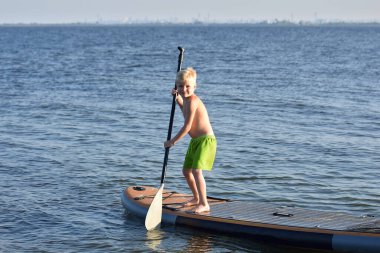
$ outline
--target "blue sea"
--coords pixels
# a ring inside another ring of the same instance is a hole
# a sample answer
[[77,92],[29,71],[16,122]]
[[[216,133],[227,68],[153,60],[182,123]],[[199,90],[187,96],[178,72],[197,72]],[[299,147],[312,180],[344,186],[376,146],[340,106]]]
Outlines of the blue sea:
[[[344,212],[355,215],[380,215],[380,26],[325,26],[182,25],[89,26],[1,26],[0,32],[0,252],[297,252],[301,251],[211,232],[182,227],[165,226],[152,232],[146,232],[143,220],[125,211],[121,203],[120,194],[125,187],[136,185],[159,186],[172,99],[170,92],[174,84],[179,45],[185,48],[183,67],[193,66],[198,72],[197,94],[205,102],[218,142],[218,151],[213,171],[206,175],[209,196],[246,201],[261,201],[327,211]],[[190,193],[180,171],[189,138],[187,137],[170,150],[165,189]],[[174,119],[174,134],[181,126],[183,120],[178,109]]]

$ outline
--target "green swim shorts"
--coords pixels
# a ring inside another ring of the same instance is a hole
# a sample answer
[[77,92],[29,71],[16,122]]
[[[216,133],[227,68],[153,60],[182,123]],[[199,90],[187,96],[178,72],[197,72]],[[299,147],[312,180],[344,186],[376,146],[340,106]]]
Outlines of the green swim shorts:
[[211,135],[206,135],[191,139],[185,158],[183,166],[184,169],[195,169],[212,170],[212,169],[216,154],[217,142],[215,136]]

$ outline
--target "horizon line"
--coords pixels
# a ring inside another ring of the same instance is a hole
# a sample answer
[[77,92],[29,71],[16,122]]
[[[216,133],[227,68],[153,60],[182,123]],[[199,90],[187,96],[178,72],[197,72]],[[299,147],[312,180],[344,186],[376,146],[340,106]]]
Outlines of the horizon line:
[[117,25],[125,26],[132,25],[269,25],[292,25],[296,26],[315,25],[380,25],[380,21],[375,20],[373,21],[333,20],[325,20],[321,19],[312,21],[308,20],[303,20],[295,21],[274,19],[276,20],[262,20],[258,21],[248,20],[244,20],[236,21],[238,20],[224,21],[206,21],[202,20],[182,21],[154,20],[131,20],[123,22],[124,21],[106,21],[102,20],[94,21],[85,21],[63,22],[56,22],[58,23],[50,22],[20,22],[4,23],[0,23],[0,26],[40,26],[49,25],[53,26],[66,25],[100,25],[98,26]]

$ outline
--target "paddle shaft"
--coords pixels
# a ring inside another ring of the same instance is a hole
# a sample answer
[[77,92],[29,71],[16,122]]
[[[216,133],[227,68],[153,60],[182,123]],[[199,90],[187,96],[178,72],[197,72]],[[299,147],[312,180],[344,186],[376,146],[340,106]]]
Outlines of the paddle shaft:
[[[167,140],[170,140],[171,138],[173,123],[175,111],[176,103],[176,96],[177,95],[173,94],[172,101],[171,113],[170,118],[169,125],[168,129]],[[169,153],[170,148],[166,147],[168,148],[165,148],[165,153],[162,171],[161,180],[161,184],[163,184],[165,179],[167,165]],[[180,52],[178,58],[177,74],[181,69],[183,60],[184,48],[180,47],[178,47],[178,48]],[[176,88],[176,85],[173,87]]]

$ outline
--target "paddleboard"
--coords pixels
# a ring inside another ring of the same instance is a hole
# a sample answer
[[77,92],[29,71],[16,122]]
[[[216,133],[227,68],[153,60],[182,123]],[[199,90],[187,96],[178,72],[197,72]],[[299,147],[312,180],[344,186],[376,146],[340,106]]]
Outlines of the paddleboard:
[[[294,207],[280,206],[269,203],[237,201],[208,197],[211,210],[207,213],[197,214],[192,212],[193,207],[183,207],[183,203],[193,199],[190,195],[164,190],[163,195],[163,201],[162,222],[169,224],[190,226],[240,236],[246,236],[253,240],[313,249],[328,250],[338,252],[380,252],[380,219],[372,216],[365,216],[359,217],[343,213],[320,211]],[[120,196],[124,206],[128,211],[140,217],[145,218],[150,205],[158,189],[147,186],[133,186],[125,188]]]

